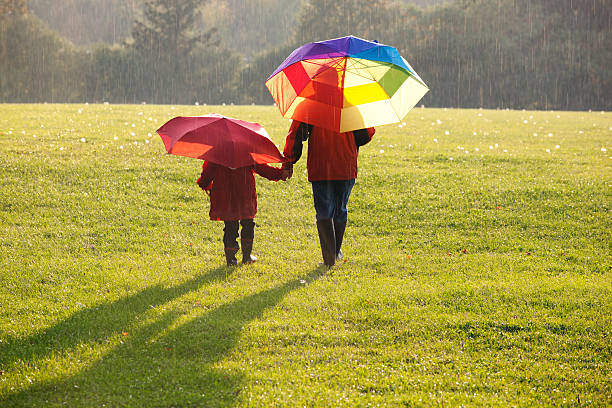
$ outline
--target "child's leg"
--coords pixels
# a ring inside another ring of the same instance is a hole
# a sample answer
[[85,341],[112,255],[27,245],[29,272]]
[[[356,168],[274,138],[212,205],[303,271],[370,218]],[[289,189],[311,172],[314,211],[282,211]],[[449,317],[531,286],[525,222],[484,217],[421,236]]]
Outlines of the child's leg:
[[235,256],[239,249],[237,241],[238,234],[239,222],[237,221],[225,221],[225,224],[223,240],[227,265],[229,266],[237,264],[237,260]]
[[251,255],[253,244],[255,223],[253,219],[246,219],[239,221],[242,227],[241,232],[241,242],[243,258],[242,263],[251,263],[256,262],[257,258]]

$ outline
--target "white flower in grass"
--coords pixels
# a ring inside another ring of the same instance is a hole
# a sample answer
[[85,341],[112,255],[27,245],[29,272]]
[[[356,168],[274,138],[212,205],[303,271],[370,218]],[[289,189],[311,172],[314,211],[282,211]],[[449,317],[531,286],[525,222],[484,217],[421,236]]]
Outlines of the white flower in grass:
[[474,130],[473,135],[476,136],[477,134],[476,130],[475,132]]
[[555,149],[559,149],[560,147],[560,145],[556,145],[555,148]]
[[551,152],[550,149],[546,149],[546,152],[549,153]]
[[147,138],[145,141],[146,144],[149,144],[150,142]]
[[[578,133],[580,134],[582,134],[585,133],[581,130],[580,129]],[[612,130],[612,128],[609,129]]]
[[143,112],[138,112],[138,115],[141,116],[143,115]]
[[453,161],[454,160],[453,157],[449,157],[449,161]]
[[115,140],[118,140],[118,137],[116,136],[115,135],[113,139]]
[[438,125],[442,123],[443,122],[439,119],[437,119],[436,122]]
[[450,133],[447,129],[445,132],[445,135],[450,135]]
[[135,123],[133,123],[132,122],[131,127],[135,127]]
[[526,124],[529,122],[527,120],[523,120],[523,123]]
[[120,149],[124,149],[124,146],[122,145],[121,144]]
[[432,140],[436,143],[439,141],[437,140],[439,139],[435,138]]
[[606,152],[608,150],[604,147],[602,147],[601,150],[602,152]]
[[135,136],[135,132],[130,132],[131,137],[132,136]]
[[533,133],[533,136],[536,137],[539,135],[537,133]]
[[503,149],[503,152],[506,153],[507,153],[507,149]]
[[86,143],[86,139],[83,137],[79,139],[81,140],[80,141],[84,143],[85,141]]
[[548,136],[551,137],[554,135],[551,133],[549,133]]
[[489,147],[489,150],[493,150],[493,146],[491,144]]
[[477,115],[478,117],[482,117],[482,113],[478,113]]
[[64,147],[60,147],[59,150],[62,151],[64,150]]
[[478,152],[479,152],[479,148],[475,148],[475,151]]
[[382,153],[380,154],[384,153],[384,150],[383,149],[380,149],[379,153]]
[[497,143],[494,145],[496,149],[497,147],[498,149],[498,144]]
[[153,134],[149,132],[147,135],[149,137],[153,136],[151,135]]

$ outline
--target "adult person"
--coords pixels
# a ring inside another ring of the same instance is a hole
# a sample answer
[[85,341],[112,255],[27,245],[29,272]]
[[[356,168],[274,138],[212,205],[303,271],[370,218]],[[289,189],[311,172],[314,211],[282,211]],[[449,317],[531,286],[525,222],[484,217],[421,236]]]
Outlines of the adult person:
[[357,162],[359,147],[368,143],[371,139],[375,132],[374,128],[363,129],[342,133],[298,121],[293,121],[288,132],[283,153],[287,160],[282,167],[285,178],[290,178],[293,173],[293,165],[301,158],[303,142],[308,141],[307,165],[308,179],[312,186],[317,227],[324,264],[328,267],[334,266],[336,262],[342,259],[342,253],[341,249],[348,216],[347,204],[358,172]]

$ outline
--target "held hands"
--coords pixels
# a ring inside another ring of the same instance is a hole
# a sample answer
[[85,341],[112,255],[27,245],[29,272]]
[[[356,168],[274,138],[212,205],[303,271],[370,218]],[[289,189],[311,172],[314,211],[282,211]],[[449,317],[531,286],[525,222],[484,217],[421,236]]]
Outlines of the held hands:
[[284,181],[291,178],[293,174],[293,164],[289,163],[283,163],[281,170],[282,170],[282,175],[281,179]]

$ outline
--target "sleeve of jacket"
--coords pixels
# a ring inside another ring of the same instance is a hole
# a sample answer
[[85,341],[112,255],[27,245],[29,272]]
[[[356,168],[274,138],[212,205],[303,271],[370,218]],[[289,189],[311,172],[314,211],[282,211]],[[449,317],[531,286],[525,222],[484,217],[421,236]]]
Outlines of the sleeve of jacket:
[[312,130],[312,125],[293,120],[291,124],[285,143],[283,154],[287,161],[283,165],[284,168],[291,165],[299,160],[302,154],[303,142],[308,139]]
[[355,142],[357,146],[358,147],[362,146],[370,142],[372,138],[375,133],[375,128],[371,127],[366,129],[361,129],[353,131],[353,134],[355,138]]
[[198,186],[209,194],[212,187],[212,184],[216,173],[217,165],[204,161],[201,174],[197,181]]
[[270,166],[266,164],[256,164],[254,170],[257,174],[269,180],[277,181],[282,179],[282,169]]

